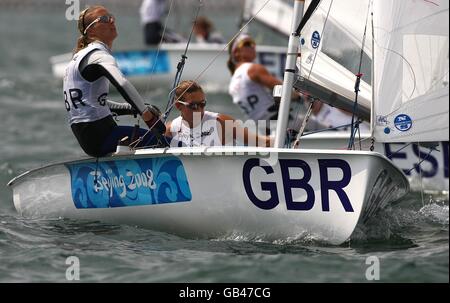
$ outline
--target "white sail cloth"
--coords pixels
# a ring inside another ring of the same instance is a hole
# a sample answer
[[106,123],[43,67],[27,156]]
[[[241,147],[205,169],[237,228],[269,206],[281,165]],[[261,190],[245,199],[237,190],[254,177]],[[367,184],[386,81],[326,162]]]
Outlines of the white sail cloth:
[[379,0],[373,2],[375,40],[374,49],[374,117],[375,121],[374,136],[378,142],[407,142],[448,141],[449,135],[449,23],[449,0],[418,1],[414,0]]

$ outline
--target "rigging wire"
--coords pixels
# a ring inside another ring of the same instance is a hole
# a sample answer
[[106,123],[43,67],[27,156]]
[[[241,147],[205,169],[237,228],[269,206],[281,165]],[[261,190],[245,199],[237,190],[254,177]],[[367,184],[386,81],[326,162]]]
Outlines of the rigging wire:
[[165,122],[170,113],[174,103],[175,95],[175,91],[181,80],[181,78],[184,68],[186,59],[189,58],[186,56],[192,37],[193,33],[199,14],[200,10],[203,5],[203,1],[199,0],[199,5],[198,5],[195,17],[188,40],[186,46],[185,50],[181,57],[181,59],[177,66],[177,73],[176,73],[172,89],[169,94],[169,99],[164,113],[162,117],[162,122]]
[[151,81],[155,71],[162,44],[166,31],[169,18],[171,14],[174,2],[174,0],[171,0],[167,16],[165,20],[163,30],[160,41],[158,45],[157,50],[150,75],[149,81],[147,84],[146,89],[144,95],[145,95],[149,96],[150,86]]
[[[322,37],[323,37],[325,30],[327,22],[329,18],[329,16],[334,0],[332,0],[328,9],[326,17],[323,25],[322,32]],[[320,47],[316,48],[313,59],[311,66],[311,68],[309,71],[307,80],[308,79],[310,79],[312,71],[314,67],[315,62],[318,54],[319,48]]]
[[[367,26],[369,18],[371,2],[369,0],[367,11],[364,31],[360,55],[360,59],[358,68],[358,72],[356,76],[355,87],[355,99],[353,109],[352,119],[351,126],[351,132],[348,147],[349,150],[354,148],[354,142],[356,135],[357,131],[359,135],[359,139],[361,139],[360,132],[359,123],[355,124],[355,119],[358,106],[358,99],[360,88],[360,82],[363,75],[361,71],[362,69],[362,65],[366,38],[367,34]],[[358,118],[358,123],[361,120]]]
[[300,33],[303,28],[309,20],[318,7],[321,1],[322,0],[312,0],[300,23],[295,32],[296,37],[297,36],[300,36]]
[[[299,146],[300,138],[302,137],[308,121],[312,113],[313,101],[310,104],[305,115],[300,129],[297,135],[293,146],[295,148]],[[302,25],[303,20],[306,20],[305,22],[310,19],[312,15],[318,8],[318,2],[315,7],[311,6],[314,3],[311,3],[310,6],[304,16],[308,15],[307,19],[306,18],[302,19],[301,23],[299,26],[297,34],[300,35],[300,31],[304,26],[304,24]],[[334,0],[331,0],[327,13],[322,29],[321,34],[323,36],[325,29]],[[310,79],[312,71],[314,67],[316,59],[318,54],[319,48],[316,48],[311,66],[308,75],[306,79]],[[300,119],[299,115],[297,114],[296,123],[297,125],[297,119]],[[300,64],[302,65],[302,60],[300,60]],[[300,111],[300,107],[297,112],[298,113]],[[312,12],[308,13],[311,9]]]

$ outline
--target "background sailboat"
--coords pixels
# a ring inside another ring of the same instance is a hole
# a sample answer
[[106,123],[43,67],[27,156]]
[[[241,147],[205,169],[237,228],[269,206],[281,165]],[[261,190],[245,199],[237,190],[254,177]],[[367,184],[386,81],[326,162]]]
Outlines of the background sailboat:
[[[133,84],[149,89],[164,88],[168,88],[172,85],[173,77],[177,70],[177,66],[186,48],[186,43],[172,43],[168,44],[163,44],[158,47],[150,47],[142,49],[124,50],[114,51],[114,55],[122,72],[127,76]],[[228,59],[227,49],[225,44],[216,44],[192,43],[189,48],[188,55],[187,64],[184,70],[184,75],[186,79],[194,79],[205,70],[203,77],[198,82],[210,91],[225,92],[228,87],[230,77],[226,63]],[[285,47],[281,47],[265,45],[262,45],[257,47],[257,61],[266,66],[270,72],[281,77],[282,71],[282,66],[285,60]],[[59,79],[63,78],[65,69],[72,56],[71,52],[61,55],[57,55],[50,58],[53,76]],[[214,61],[213,68],[206,70],[207,64]]]

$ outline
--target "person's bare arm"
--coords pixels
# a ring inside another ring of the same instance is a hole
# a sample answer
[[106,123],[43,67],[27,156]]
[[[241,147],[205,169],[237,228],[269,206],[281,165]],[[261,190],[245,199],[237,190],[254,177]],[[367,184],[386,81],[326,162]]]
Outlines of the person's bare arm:
[[228,115],[223,114],[219,114],[217,119],[221,126],[221,135],[222,145],[226,145],[229,141],[236,140],[241,142],[245,145],[260,146],[264,146],[268,147],[273,146],[273,139],[268,136],[261,136],[245,127],[242,127],[239,122],[232,117]]
[[248,75],[250,79],[272,90],[274,86],[282,84],[282,81],[278,79],[271,74],[269,72],[263,65],[259,64],[252,64],[248,71]]
[[171,128],[171,121],[166,123],[166,127],[165,136],[170,138],[172,137]]
[[[256,82],[270,89],[271,91],[277,85],[281,85],[282,81],[271,74],[269,72],[263,65],[259,64],[252,64],[252,65],[248,71],[248,75],[251,80]],[[300,94],[294,90],[292,90],[292,99],[294,100],[298,100],[300,96]]]

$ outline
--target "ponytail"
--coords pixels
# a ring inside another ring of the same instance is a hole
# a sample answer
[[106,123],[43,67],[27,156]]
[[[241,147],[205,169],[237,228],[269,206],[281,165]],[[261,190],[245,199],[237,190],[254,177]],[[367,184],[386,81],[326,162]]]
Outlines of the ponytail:
[[227,62],[227,66],[231,74],[232,75],[233,75],[236,69],[236,65],[233,56],[233,46],[235,42],[235,40],[233,40],[230,44],[228,48],[229,58]]
[[86,46],[94,40],[90,38],[86,35],[82,35],[77,39],[77,43],[75,48],[73,51],[74,54],[78,52],[86,47],[88,47]]
[[231,74],[232,75],[233,75],[236,69],[236,64],[235,64],[233,59],[230,57],[227,62],[227,66]]

